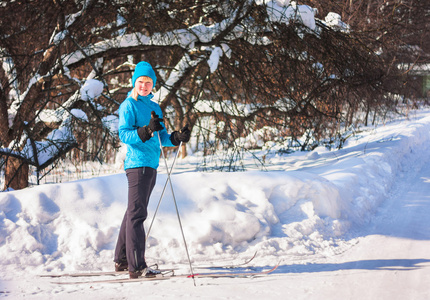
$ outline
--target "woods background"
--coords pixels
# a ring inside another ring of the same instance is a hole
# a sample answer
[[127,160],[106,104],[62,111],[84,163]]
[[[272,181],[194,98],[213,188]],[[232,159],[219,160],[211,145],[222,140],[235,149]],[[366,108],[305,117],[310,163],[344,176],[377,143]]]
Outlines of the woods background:
[[5,188],[21,189],[28,186],[29,173],[36,173],[37,183],[62,160],[113,163],[120,144],[117,135],[117,109],[131,89],[130,79],[136,64],[143,60],[151,62],[157,74],[154,100],[160,103],[169,133],[189,123],[193,138],[188,151],[199,152],[215,163],[216,169],[233,171],[242,169],[240,158],[244,151],[260,149],[269,142],[281,145],[280,151],[310,150],[319,145],[339,148],[359,124],[370,125],[405,106],[417,107],[428,102],[430,8],[427,0],[325,1],[225,1],[199,0],[174,1],[90,0],[83,1],[36,0],[32,1],[0,1],[0,164]]

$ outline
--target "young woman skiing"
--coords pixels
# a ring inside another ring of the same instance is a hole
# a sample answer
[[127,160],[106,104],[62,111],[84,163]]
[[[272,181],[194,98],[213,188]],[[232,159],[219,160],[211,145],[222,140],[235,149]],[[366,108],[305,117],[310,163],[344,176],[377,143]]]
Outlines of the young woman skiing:
[[163,123],[161,107],[151,100],[153,97],[152,90],[156,83],[156,75],[151,65],[147,62],[142,61],[137,64],[132,77],[133,88],[119,109],[119,139],[128,146],[124,166],[128,182],[128,206],[120,228],[114,259],[116,271],[128,270],[130,278],[136,278],[140,276],[153,277],[157,272],[148,268],[145,259],[145,232],[143,223],[147,217],[147,209],[150,196],[155,185],[158,165],[161,152],[157,134],[159,134],[162,145],[167,147],[178,146],[181,142],[186,143],[190,138],[190,131],[186,126],[180,131],[175,131],[168,135]]

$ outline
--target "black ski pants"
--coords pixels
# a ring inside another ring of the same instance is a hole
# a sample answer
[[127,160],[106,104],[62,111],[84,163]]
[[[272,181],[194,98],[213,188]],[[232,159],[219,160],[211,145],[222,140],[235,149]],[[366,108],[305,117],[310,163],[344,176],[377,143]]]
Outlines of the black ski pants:
[[128,263],[129,271],[133,271],[142,270],[147,267],[145,260],[145,249],[146,237],[143,223],[147,217],[147,209],[151,193],[155,185],[157,172],[155,169],[147,167],[126,169],[126,174],[128,182],[128,206],[122,222],[116,247],[114,261],[118,263]]

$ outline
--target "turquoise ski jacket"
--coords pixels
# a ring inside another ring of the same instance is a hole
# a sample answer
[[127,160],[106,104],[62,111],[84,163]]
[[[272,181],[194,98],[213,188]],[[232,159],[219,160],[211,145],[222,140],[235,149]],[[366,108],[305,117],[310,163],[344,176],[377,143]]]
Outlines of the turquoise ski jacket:
[[[145,143],[138,137],[137,128],[148,125],[151,118],[151,112],[153,111],[161,118],[163,117],[161,109],[159,105],[151,100],[154,94],[150,94],[146,97],[138,96],[137,101],[132,98],[129,93],[127,98],[121,104],[119,108],[119,122],[118,127],[120,140],[127,145],[127,151],[124,163],[124,169],[128,169],[142,167],[149,167],[157,169],[159,165],[159,160],[161,152],[157,132],[148,140]],[[174,146],[170,139],[170,134],[168,134],[163,123],[164,130],[158,131],[163,146],[170,147]]]

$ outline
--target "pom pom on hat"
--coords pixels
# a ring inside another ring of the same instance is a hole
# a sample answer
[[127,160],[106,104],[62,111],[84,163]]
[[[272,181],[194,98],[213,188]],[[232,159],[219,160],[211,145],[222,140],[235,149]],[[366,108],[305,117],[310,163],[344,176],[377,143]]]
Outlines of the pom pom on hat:
[[155,87],[156,81],[156,76],[154,71],[152,67],[148,62],[142,61],[137,64],[132,77],[132,83],[133,87],[135,86],[135,82],[138,78],[142,76],[146,76],[151,78],[153,82],[153,86]]

